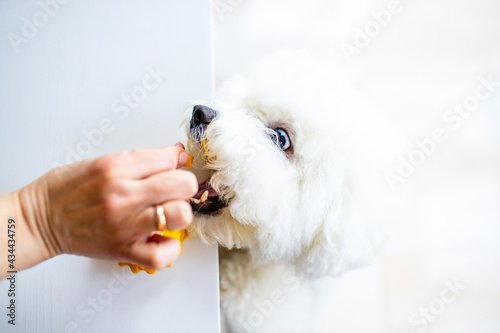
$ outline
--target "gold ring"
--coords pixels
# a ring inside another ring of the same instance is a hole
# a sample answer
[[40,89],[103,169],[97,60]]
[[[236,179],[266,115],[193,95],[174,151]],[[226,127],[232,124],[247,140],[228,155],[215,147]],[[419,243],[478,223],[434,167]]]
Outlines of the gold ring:
[[164,209],[162,205],[156,205],[154,206],[156,215],[155,218],[155,224],[156,230],[160,230],[161,231],[165,229],[166,229],[167,224],[166,222],[166,218]]

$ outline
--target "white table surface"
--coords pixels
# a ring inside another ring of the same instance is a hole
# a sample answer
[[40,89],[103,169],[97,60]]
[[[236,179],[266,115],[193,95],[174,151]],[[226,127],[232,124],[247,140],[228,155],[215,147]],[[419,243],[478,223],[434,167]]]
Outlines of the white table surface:
[[[184,116],[184,105],[193,99],[208,98],[213,87],[213,74],[211,48],[211,9],[209,0],[106,1],[56,0],[28,1],[0,1],[0,194],[21,187],[57,165],[76,158],[72,150],[85,159],[112,152],[172,144],[182,139],[178,132],[179,125]],[[16,326],[8,325],[5,310],[0,311],[0,332],[219,332],[219,316],[217,249],[190,238],[185,242],[184,253],[173,267],[152,275],[144,273],[132,274],[127,267],[119,268],[116,263],[68,255],[55,258],[17,275]],[[0,309],[7,306],[7,284],[4,280],[0,285]],[[164,77],[147,78],[155,69],[169,74]],[[121,100],[124,95],[135,94],[129,108]],[[94,131],[104,122],[108,131],[100,136]],[[41,3],[57,3],[58,9],[53,5],[43,9]],[[85,136],[85,132],[95,134],[93,143]]]

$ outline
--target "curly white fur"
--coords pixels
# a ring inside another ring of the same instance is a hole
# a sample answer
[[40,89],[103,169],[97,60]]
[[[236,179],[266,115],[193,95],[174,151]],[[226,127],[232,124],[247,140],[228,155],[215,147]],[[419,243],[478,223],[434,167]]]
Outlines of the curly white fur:
[[[262,324],[256,325],[250,321],[255,305],[252,300],[269,297],[269,286],[286,286],[286,274],[290,273],[289,281],[340,275],[346,271],[369,263],[382,245],[384,237],[378,218],[371,207],[370,186],[356,170],[367,164],[360,159],[364,137],[353,137],[352,118],[362,108],[370,108],[350,88],[343,75],[304,55],[296,56],[287,52],[278,54],[258,65],[246,79],[235,78],[227,82],[211,102],[203,103],[216,111],[217,115],[205,132],[206,146],[190,142],[190,150],[196,157],[195,166],[215,171],[210,184],[228,204],[227,210],[219,216],[196,215],[192,231],[208,243],[217,243],[225,249],[241,249],[227,252],[221,258],[221,301],[226,329],[230,331],[268,331],[273,327],[282,331],[305,331],[304,323],[289,319],[281,324],[273,312],[293,311],[292,296],[285,305],[277,306]],[[281,151],[269,137],[269,130],[276,127],[286,128],[292,139],[293,153],[288,155]],[[309,288],[306,292],[300,292],[294,296],[298,304],[311,297]]]

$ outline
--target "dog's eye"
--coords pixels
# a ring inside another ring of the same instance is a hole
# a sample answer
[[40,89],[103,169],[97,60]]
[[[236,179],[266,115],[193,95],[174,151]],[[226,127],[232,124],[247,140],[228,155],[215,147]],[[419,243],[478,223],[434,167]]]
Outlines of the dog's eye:
[[283,151],[287,151],[291,146],[291,142],[288,134],[284,129],[280,128],[276,128],[274,131],[275,133],[275,137],[273,138],[276,143]]

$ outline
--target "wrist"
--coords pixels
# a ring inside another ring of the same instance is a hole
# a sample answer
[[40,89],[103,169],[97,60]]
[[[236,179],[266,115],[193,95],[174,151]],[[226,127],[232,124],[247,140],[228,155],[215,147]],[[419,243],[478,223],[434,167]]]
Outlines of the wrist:
[[[8,239],[12,252],[9,252],[13,257],[12,267],[8,267],[12,270],[20,271],[33,266],[51,257],[49,254],[40,237],[37,237],[37,232],[33,230],[30,220],[23,212],[23,204],[20,195],[20,191],[14,191],[0,196],[0,213],[2,221],[1,225],[3,230],[1,230],[0,235],[2,239],[1,243],[7,243]],[[7,270],[6,264],[8,260],[2,260],[0,266],[1,270],[0,274],[0,278],[6,277],[3,275]],[[7,247],[3,249],[6,251]],[[7,234],[7,228],[9,231]]]
[[60,254],[60,248],[51,227],[49,215],[50,207],[49,205],[48,194],[43,183],[40,188],[40,179],[35,182],[17,191],[12,192],[13,196],[14,206],[20,222],[20,232],[22,232],[22,241],[24,243],[19,245],[23,247],[24,263],[27,268]]

